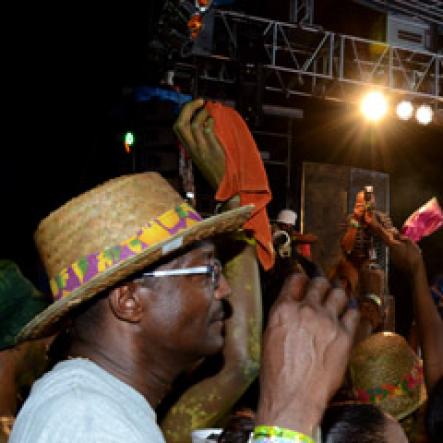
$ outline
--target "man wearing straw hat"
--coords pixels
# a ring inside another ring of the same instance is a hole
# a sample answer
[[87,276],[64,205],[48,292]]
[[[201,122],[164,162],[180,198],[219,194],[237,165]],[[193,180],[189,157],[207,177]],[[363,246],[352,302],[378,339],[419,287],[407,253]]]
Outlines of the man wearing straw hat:
[[[10,443],[75,442],[164,442],[163,436],[156,422],[155,410],[177,376],[200,359],[223,349],[224,301],[231,291],[221,271],[212,238],[239,229],[251,214],[251,206],[240,207],[203,220],[157,173],[142,173],[113,179],[68,202],[41,222],[36,233],[36,242],[50,279],[54,303],[30,322],[18,335],[21,340],[40,337],[62,328],[68,331],[71,339],[67,360],[61,362],[35,384],[28,400],[20,412],[11,435]],[[345,293],[340,289],[331,289],[325,278],[311,281],[300,275],[288,280],[273,310],[264,340],[261,397],[257,414],[256,442],[277,441],[312,442],[312,434],[319,423],[326,403],[341,383],[358,318],[357,311],[347,309]]]

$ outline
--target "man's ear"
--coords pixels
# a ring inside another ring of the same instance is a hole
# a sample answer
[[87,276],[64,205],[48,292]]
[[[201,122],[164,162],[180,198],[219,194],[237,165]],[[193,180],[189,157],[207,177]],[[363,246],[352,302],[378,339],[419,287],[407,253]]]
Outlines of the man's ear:
[[137,323],[142,319],[145,308],[141,296],[140,291],[136,290],[135,285],[127,284],[112,289],[108,298],[111,310],[115,316],[121,320],[133,323]]

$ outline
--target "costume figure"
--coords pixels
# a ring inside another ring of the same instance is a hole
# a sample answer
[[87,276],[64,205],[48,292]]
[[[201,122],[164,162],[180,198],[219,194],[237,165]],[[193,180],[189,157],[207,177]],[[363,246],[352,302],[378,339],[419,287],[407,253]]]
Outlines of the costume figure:
[[[392,237],[397,231],[393,226],[392,222],[388,215],[376,209],[376,202],[372,186],[367,186],[357,193],[353,213],[348,216],[346,230],[340,242],[343,253],[343,257],[333,271],[331,278],[340,280],[349,297],[359,299],[362,312],[362,319],[361,326],[366,331],[360,330],[361,338],[363,338],[381,327],[383,322],[384,296],[386,292],[384,265],[384,256],[382,250],[385,246],[383,235]],[[380,232],[379,226],[383,227],[383,233]]]
[[297,220],[298,215],[295,211],[288,209],[283,209],[278,213],[276,221],[272,228],[274,246],[277,250],[280,258],[287,258],[291,257],[295,261],[301,261],[305,264],[305,259],[311,259],[311,244],[317,241],[318,237],[312,234],[303,234],[295,229],[295,225]]
[[[317,236],[312,234],[303,234],[295,229],[295,224],[297,221],[297,213],[290,209],[282,209],[278,214],[275,223],[272,227],[272,238],[274,243],[274,247],[277,252],[277,260],[272,272],[279,274],[281,280],[283,274],[287,275],[290,270],[306,273],[307,269],[304,268],[315,266],[311,261],[311,245],[318,240]],[[282,272],[284,267],[287,272]]]
[[376,236],[371,228],[374,223],[378,223],[386,229],[386,230],[396,232],[389,216],[380,211],[376,210],[376,206],[375,197],[372,186],[366,186],[365,189],[357,193],[353,214],[349,215],[347,219],[347,229],[341,240],[341,247],[347,258],[354,266],[358,270],[364,263],[370,263],[373,268],[384,268],[385,264],[383,258],[382,250],[385,246],[380,238]]

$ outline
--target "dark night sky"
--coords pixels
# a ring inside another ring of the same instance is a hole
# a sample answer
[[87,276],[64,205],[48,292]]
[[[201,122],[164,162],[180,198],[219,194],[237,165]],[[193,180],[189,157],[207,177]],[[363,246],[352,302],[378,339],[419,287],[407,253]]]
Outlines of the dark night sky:
[[6,137],[1,152],[2,225],[4,236],[1,256],[13,258],[27,270],[32,271],[35,253],[32,242],[32,233],[38,221],[69,198],[107,178],[113,162],[113,152],[102,149],[111,107],[118,97],[123,84],[133,82],[138,73],[147,39],[143,38],[149,19],[150,2],[137,6],[127,4],[123,7],[106,2],[103,6],[70,2],[58,6],[37,5],[22,10],[17,6],[10,13],[11,28],[4,65],[3,98],[2,102]]
[[[2,225],[3,239],[0,255],[15,259],[34,280],[36,256],[32,241],[32,233],[39,220],[66,200],[107,178],[115,166],[116,156],[113,145],[105,149],[110,111],[124,84],[141,82],[146,69],[146,50],[153,3],[147,2],[136,6],[106,3],[101,6],[74,2],[50,8],[40,4],[29,9],[10,11],[11,31],[8,40],[9,45],[3,65],[6,72],[3,90],[6,99],[2,102],[6,136],[1,152]],[[443,129],[421,128],[413,124],[397,124],[384,127],[384,136],[375,136],[376,143],[371,145],[367,129],[354,134],[355,125],[338,121],[336,107],[328,112],[324,106],[312,106],[296,135],[295,157],[298,162],[305,160],[347,164],[354,166],[382,170],[391,173],[393,218],[398,225],[411,212],[433,195],[438,195],[443,203],[442,167],[443,163]],[[423,243],[429,252],[432,273],[442,270],[443,231]]]

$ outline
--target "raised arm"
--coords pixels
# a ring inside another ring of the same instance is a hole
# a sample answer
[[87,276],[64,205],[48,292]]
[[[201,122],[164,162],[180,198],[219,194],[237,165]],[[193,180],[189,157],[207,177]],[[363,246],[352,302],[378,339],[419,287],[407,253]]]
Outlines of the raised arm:
[[435,384],[443,375],[443,322],[432,299],[426,273],[425,265],[419,248],[413,241],[403,235],[398,235],[397,238],[391,240],[388,244],[390,248],[392,261],[395,266],[406,273],[410,279],[413,299],[415,317],[418,329],[420,344],[423,352],[424,362],[425,377],[428,390],[431,390]]
[[[190,387],[170,409],[161,424],[164,433],[168,443],[185,443],[191,441],[191,429],[211,427],[225,415],[257,376],[259,369],[262,323],[261,292],[258,267],[253,241],[245,237],[237,239],[242,245],[241,251],[225,265],[224,272],[232,291],[228,301],[232,307],[232,316],[227,320],[224,351],[224,365],[218,373]],[[204,176],[213,187],[217,188],[224,174],[224,152],[213,131],[213,121],[203,107],[204,101],[200,99],[188,103],[183,108],[174,127],[176,134]],[[239,205],[239,198],[233,198],[226,204],[226,208],[231,208]]]

